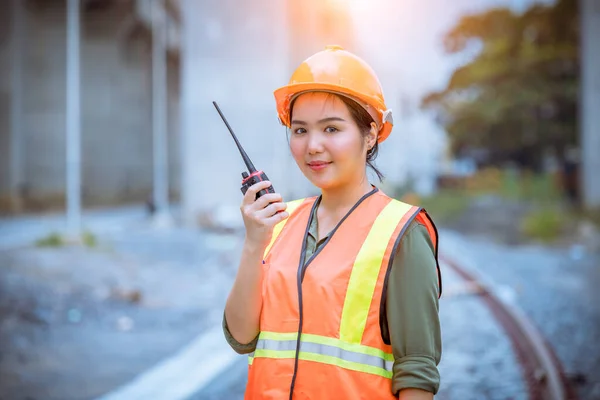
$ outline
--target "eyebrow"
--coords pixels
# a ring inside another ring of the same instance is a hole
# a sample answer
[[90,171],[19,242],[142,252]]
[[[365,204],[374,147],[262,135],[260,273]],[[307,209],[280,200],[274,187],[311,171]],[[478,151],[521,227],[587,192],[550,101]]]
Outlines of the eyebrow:
[[[345,120],[341,118],[337,117],[329,117],[319,120],[318,123],[320,124],[328,122],[336,121],[345,122]],[[304,121],[298,120],[292,120],[291,124],[302,125],[306,125],[308,124]]]

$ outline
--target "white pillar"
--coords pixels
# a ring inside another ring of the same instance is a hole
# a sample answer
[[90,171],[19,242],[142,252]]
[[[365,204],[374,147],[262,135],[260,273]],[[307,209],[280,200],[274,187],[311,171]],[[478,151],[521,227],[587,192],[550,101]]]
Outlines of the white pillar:
[[79,238],[81,231],[81,137],[80,98],[80,0],[68,0],[67,17],[67,69],[66,118],[66,150],[67,160],[66,164],[67,198],[67,226],[68,234]]
[[153,200],[156,207],[157,218],[163,220],[168,217],[169,199],[168,166],[167,110],[166,105],[167,87],[166,42],[166,18],[163,0],[154,0],[152,4],[152,105],[153,131]]
[[600,0],[580,0],[581,28],[581,94],[581,136],[582,174],[583,202],[586,207],[595,208],[600,207],[600,181],[598,174],[600,167]]
[[22,156],[23,158],[23,80],[22,76],[23,64],[24,35],[23,22],[23,9],[21,0],[12,0],[12,30],[11,34],[12,42],[12,62],[11,119],[10,162],[10,189],[12,205],[18,212],[21,208],[21,187],[23,183]]

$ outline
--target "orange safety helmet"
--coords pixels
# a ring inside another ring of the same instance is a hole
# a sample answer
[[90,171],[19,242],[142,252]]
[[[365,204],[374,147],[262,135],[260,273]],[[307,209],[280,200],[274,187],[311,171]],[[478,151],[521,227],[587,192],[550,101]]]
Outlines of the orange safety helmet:
[[362,59],[338,46],[332,45],[308,58],[296,69],[287,85],[275,90],[274,94],[279,118],[283,125],[290,127],[290,105],[293,99],[303,93],[317,91],[328,92],[345,96],[357,102],[372,116],[379,129],[378,142],[384,141],[391,132],[393,124],[392,114],[385,104],[383,92],[378,78],[372,68]]

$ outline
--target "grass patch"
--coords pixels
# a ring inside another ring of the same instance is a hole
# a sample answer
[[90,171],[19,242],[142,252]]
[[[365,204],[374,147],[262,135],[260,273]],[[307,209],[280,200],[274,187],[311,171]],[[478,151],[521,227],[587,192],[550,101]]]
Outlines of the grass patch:
[[524,217],[521,226],[523,233],[529,238],[546,243],[552,242],[558,239],[565,228],[569,218],[557,209],[552,207],[542,207],[530,213]]
[[35,245],[38,247],[62,247],[69,244],[81,244],[87,247],[93,248],[98,246],[98,241],[95,235],[88,231],[84,231],[79,239],[72,241],[67,239],[62,235],[58,233],[54,232],[35,241]]
[[57,233],[52,233],[47,236],[36,240],[35,245],[38,247],[62,247],[65,243],[65,242],[62,236]]
[[[600,229],[600,210],[576,210],[567,204],[561,191],[560,178],[555,174],[536,174],[525,170],[521,171],[506,169],[485,168],[472,176],[445,181],[435,194],[429,197],[420,197],[414,193],[410,184],[394,189],[394,197],[404,202],[425,208],[437,224],[451,224],[463,215],[474,200],[482,196],[491,196],[508,201],[499,203],[513,207],[516,203],[525,206],[523,212],[530,208],[533,210],[524,215],[520,212],[513,216],[514,220],[506,223],[513,223],[526,238],[547,244],[558,240],[563,236],[568,236],[579,221],[590,221]],[[479,224],[483,226],[487,223],[485,215],[479,215],[482,220],[472,221],[473,224]],[[488,212],[493,213],[497,210],[492,207]]]
[[557,182],[558,178],[551,174],[536,174],[526,171],[519,173],[507,171],[502,173],[501,184],[497,194],[508,199],[531,202],[537,204],[549,204],[559,202],[561,198],[560,188]]
[[90,247],[92,248],[97,247],[98,243],[96,236],[92,233],[88,231],[85,231],[82,236],[82,241],[85,246]]

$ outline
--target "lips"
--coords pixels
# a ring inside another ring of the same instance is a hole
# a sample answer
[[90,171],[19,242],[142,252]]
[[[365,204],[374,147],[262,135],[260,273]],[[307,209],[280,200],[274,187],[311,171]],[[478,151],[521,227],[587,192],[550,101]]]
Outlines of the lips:
[[306,164],[313,170],[321,170],[328,166],[332,162],[317,161],[313,161]]

